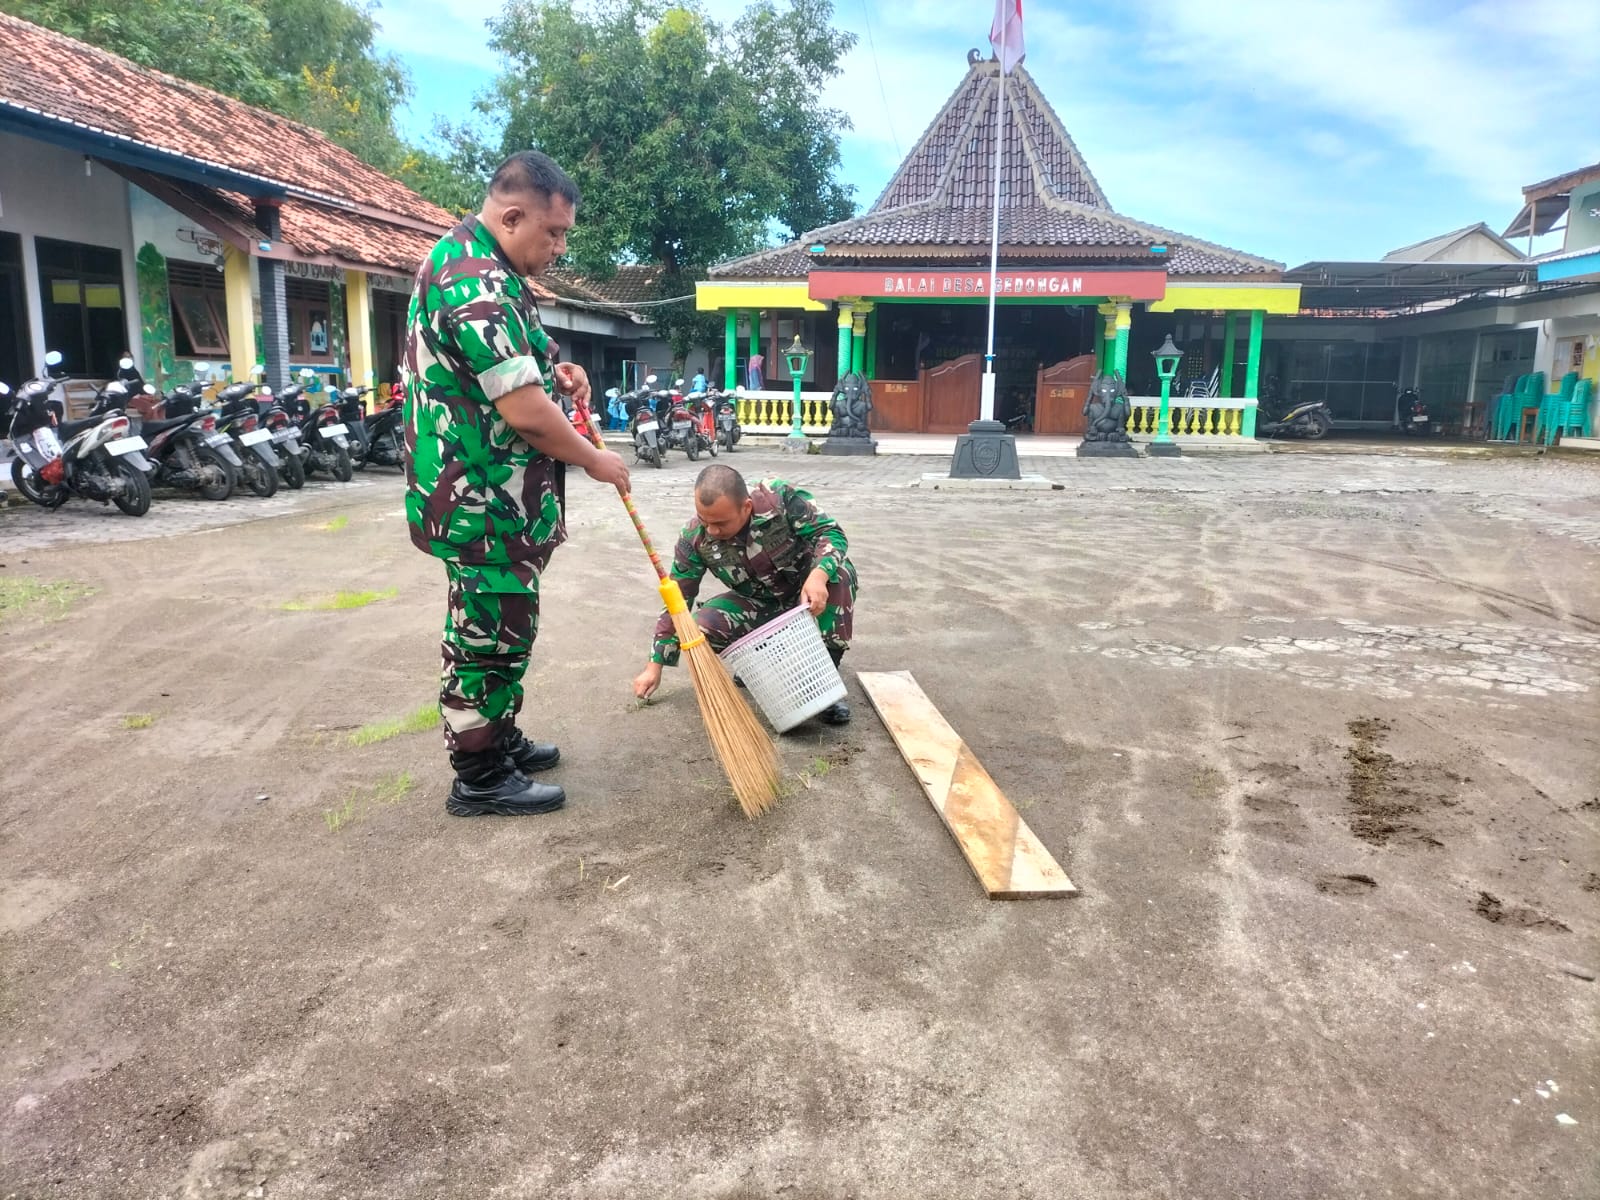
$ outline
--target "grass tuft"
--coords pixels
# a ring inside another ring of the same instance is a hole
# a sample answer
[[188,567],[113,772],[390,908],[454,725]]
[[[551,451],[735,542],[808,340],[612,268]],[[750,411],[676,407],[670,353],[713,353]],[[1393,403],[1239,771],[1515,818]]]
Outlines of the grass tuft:
[[440,722],[440,713],[436,703],[424,705],[402,717],[364,725],[350,734],[347,741],[354,746],[365,746],[380,743],[402,735],[423,732],[436,728]]
[[409,772],[402,772],[395,775],[386,776],[366,789],[355,787],[338,808],[324,810],[323,816],[328,831],[335,834],[366,817],[374,808],[399,803],[410,791],[415,783]]
[[123,717],[121,722],[123,729],[136,730],[147,729],[154,725],[157,719],[156,714],[152,713],[143,713],[141,714],[131,714]]
[[281,606],[284,611],[298,612],[309,611],[339,611],[363,608],[377,601],[394,598],[398,593],[398,588],[391,587],[382,591],[340,591],[329,597],[290,601]]
[[93,589],[73,581],[46,581],[28,577],[0,579],[0,622],[12,617],[20,616],[37,607],[47,610],[50,616],[62,616],[74,601],[93,594]]

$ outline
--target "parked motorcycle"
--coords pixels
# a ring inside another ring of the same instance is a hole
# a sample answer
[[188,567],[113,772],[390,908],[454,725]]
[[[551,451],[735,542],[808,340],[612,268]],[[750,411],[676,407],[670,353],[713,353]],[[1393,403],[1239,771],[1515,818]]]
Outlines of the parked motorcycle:
[[349,482],[353,476],[353,464],[349,448],[348,427],[340,421],[338,408],[332,404],[324,404],[312,410],[301,422],[299,427],[304,446],[304,466],[308,476],[314,471],[323,471],[339,482]]
[[1298,437],[1313,440],[1323,438],[1332,428],[1332,417],[1324,401],[1293,402],[1283,403],[1279,399],[1274,381],[1269,381],[1259,400],[1257,435]]
[[63,381],[51,370],[63,361],[59,351],[46,354],[46,373],[24,384],[17,393],[9,429],[16,457],[11,464],[11,481],[28,500],[47,509],[56,509],[72,496],[114,504],[127,515],[143,516],[151,505],[150,464],[143,454],[145,439],[131,433],[131,420],[123,411],[76,421],[59,421],[52,403],[52,394]]
[[[256,397],[256,403],[261,412],[261,423],[269,432],[269,444],[276,455],[278,473],[284,484],[292,490],[302,489],[306,481],[304,460],[306,456],[298,425],[278,398],[274,396],[270,387],[262,386]],[[291,392],[297,389],[291,388],[285,392]]]
[[681,449],[691,461],[697,460],[706,443],[685,400],[682,390],[684,380],[678,379],[671,389],[656,393],[660,397],[664,397],[666,406],[666,418],[664,443],[667,448]]
[[637,461],[647,462],[658,468],[663,466],[664,448],[661,437],[660,424],[656,417],[649,387],[653,386],[656,377],[649,376],[646,389],[639,389],[623,398],[627,414],[628,425]]
[[334,405],[338,411],[340,423],[345,425],[349,452],[354,469],[360,470],[366,467],[369,455],[369,432],[366,425],[366,405],[363,397],[371,391],[371,387],[360,387],[352,385],[340,391],[336,389],[332,391],[329,403]]
[[717,392],[712,395],[712,403],[714,414],[716,439],[723,449],[731,453],[742,436],[742,428],[739,422],[737,412],[737,395],[724,392]]
[[716,457],[718,453],[719,438],[712,403],[705,391],[691,391],[685,398],[685,405],[693,420],[700,449],[707,450],[712,457]]
[[1403,434],[1410,436],[1430,436],[1438,432],[1438,424],[1433,421],[1425,403],[1416,389],[1410,388],[1400,391],[1397,400],[1397,412],[1399,425]]
[[236,455],[241,461],[240,477],[253,493],[264,498],[275,494],[279,484],[279,458],[272,444],[272,431],[263,424],[254,385],[242,382],[219,390],[216,397],[218,407],[216,417],[218,430],[231,439]]
[[394,390],[385,406],[363,421],[366,438],[365,461],[369,464],[403,468],[405,459],[403,408],[403,393]]

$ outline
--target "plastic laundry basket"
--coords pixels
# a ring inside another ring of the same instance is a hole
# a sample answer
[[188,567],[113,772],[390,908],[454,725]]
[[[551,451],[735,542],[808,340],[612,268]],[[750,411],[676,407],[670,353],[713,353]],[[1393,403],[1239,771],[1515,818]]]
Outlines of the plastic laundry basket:
[[775,730],[782,733],[846,697],[846,688],[828,652],[815,621],[804,604],[785,613],[744,636],[721,653],[726,666],[745,684]]

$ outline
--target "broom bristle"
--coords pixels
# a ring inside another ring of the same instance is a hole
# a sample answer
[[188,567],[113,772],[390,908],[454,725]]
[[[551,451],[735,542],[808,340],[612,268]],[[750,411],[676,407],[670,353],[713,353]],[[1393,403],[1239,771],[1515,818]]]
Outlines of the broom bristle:
[[688,666],[708,737],[745,815],[752,818],[764,813],[775,803],[779,789],[779,771],[775,744],[736,687],[723,661],[704,639],[693,617],[686,612],[673,614],[674,626]]

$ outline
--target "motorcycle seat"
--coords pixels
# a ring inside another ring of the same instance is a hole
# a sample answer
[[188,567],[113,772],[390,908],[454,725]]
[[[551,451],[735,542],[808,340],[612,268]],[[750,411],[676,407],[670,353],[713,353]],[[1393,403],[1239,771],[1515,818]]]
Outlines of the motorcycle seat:
[[86,430],[97,426],[107,419],[109,413],[102,414],[70,421],[61,421],[56,428],[56,433],[59,440],[64,443]]
[[156,436],[175,428],[196,422],[197,417],[196,413],[182,416],[158,420],[147,420],[142,423],[141,433],[147,437]]

